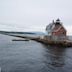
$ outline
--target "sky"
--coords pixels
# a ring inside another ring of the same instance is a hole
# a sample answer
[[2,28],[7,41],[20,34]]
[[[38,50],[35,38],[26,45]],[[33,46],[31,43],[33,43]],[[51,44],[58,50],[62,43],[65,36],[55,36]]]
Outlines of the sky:
[[45,32],[45,29],[48,24],[54,19],[55,21],[57,18],[61,18],[60,19],[64,26],[67,30],[67,34],[70,35],[72,35],[72,0],[0,0],[0,30],[13,31],[38,31]]

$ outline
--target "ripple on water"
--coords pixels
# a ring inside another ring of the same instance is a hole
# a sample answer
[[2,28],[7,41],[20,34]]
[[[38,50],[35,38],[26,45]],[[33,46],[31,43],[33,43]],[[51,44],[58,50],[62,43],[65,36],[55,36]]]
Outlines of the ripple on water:
[[47,46],[37,42],[33,41],[25,41],[27,42],[23,41],[18,41],[20,42],[16,41],[10,41],[16,37],[12,37],[4,35],[0,35],[0,65],[2,72],[72,72],[72,48],[63,48],[55,47]]

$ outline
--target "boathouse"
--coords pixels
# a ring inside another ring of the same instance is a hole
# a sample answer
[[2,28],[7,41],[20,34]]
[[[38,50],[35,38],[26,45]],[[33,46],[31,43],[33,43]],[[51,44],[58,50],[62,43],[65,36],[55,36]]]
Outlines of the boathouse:
[[66,34],[67,32],[62,23],[61,21],[60,23],[60,19],[57,19],[54,23],[54,20],[52,21],[53,22],[46,26],[46,28],[47,36],[50,37],[52,38],[50,39],[58,40],[62,40],[66,39]]

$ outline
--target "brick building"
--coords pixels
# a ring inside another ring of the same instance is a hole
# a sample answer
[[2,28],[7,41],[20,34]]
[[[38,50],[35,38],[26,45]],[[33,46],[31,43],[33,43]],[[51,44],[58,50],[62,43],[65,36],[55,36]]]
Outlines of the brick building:
[[66,38],[66,34],[67,32],[63,25],[62,24],[58,18],[54,23],[54,21],[48,25],[47,24],[46,31],[48,35],[49,36],[50,36],[56,40],[62,39]]

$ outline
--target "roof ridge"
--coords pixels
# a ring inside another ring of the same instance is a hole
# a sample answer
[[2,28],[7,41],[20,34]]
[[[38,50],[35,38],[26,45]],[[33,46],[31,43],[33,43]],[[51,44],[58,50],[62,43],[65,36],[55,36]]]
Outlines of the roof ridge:
[[57,30],[53,31],[55,32],[59,31],[62,27],[61,25]]

